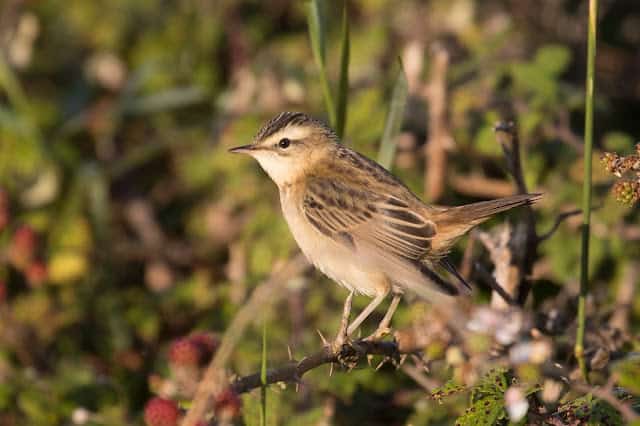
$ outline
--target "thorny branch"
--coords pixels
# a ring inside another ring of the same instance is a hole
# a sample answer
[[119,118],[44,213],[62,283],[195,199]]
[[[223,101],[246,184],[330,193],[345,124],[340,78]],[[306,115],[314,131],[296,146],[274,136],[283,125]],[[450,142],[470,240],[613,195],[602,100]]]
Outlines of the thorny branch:
[[[330,364],[334,363],[342,365],[350,369],[356,366],[359,361],[372,355],[383,355],[383,362],[388,361],[397,365],[400,361],[401,350],[398,343],[389,341],[360,340],[343,345],[340,350],[334,350],[331,345],[326,345],[319,351],[298,361],[292,361],[280,367],[267,370],[267,384],[282,382],[289,383],[298,383],[306,372],[325,364]],[[261,386],[260,372],[235,379],[231,386],[236,393],[244,393]]]

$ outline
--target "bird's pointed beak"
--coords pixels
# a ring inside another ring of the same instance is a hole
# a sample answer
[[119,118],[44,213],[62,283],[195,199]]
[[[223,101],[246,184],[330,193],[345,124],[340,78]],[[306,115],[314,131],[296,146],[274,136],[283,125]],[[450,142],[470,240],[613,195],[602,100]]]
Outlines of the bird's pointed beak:
[[245,145],[236,147],[229,149],[229,153],[234,153],[249,154],[250,152],[255,150],[255,146],[251,144],[247,145]]

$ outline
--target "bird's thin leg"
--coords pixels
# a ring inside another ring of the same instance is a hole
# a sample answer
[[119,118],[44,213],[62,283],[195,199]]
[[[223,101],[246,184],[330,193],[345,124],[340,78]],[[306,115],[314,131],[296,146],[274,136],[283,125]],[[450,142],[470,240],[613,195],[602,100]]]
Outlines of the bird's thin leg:
[[336,337],[334,344],[335,348],[339,349],[348,339],[348,331],[349,319],[351,311],[352,306],[352,302],[354,294],[354,291],[352,290],[347,297],[344,304],[343,311],[340,328]]
[[386,292],[378,294],[365,308],[358,316],[349,326],[347,330],[347,334],[351,335],[362,323],[379,305],[386,297],[390,291],[386,291]]
[[401,294],[394,294],[392,300],[388,309],[383,318],[379,324],[375,332],[366,338],[369,340],[375,340],[379,339],[383,337],[390,332],[390,326],[391,320],[401,300]]

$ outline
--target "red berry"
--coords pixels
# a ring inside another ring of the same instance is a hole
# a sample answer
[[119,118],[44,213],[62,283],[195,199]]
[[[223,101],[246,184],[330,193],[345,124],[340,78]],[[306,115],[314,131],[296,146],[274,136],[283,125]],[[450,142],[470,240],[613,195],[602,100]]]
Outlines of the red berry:
[[216,396],[214,406],[215,411],[217,415],[223,418],[233,418],[239,415],[242,406],[242,402],[238,394],[228,387],[227,389],[222,392]]
[[180,416],[180,412],[175,402],[170,400],[164,399],[159,397],[155,397],[147,402],[144,412],[144,419],[147,425],[148,426],[174,426],[178,425],[178,421]]
[[9,258],[12,264],[18,269],[24,269],[30,264],[34,256],[37,242],[37,238],[33,229],[29,226],[23,225],[16,230],[12,237],[9,249]]
[[0,188],[0,231],[2,231],[7,225],[9,221],[10,216],[9,211],[9,201],[7,193],[5,190]]
[[7,296],[7,289],[6,284],[4,281],[0,281],[0,303],[4,302],[6,300]]
[[187,338],[196,345],[197,345],[201,352],[200,357],[200,362],[206,362],[215,352],[219,344],[218,340],[212,333],[195,333]]
[[201,358],[202,352],[198,344],[192,341],[188,338],[181,338],[172,342],[168,355],[170,363],[179,366],[198,366],[202,357]]
[[28,282],[31,286],[35,287],[39,286],[45,282],[47,278],[47,267],[43,262],[39,261],[34,261],[29,265],[25,271],[25,275]]

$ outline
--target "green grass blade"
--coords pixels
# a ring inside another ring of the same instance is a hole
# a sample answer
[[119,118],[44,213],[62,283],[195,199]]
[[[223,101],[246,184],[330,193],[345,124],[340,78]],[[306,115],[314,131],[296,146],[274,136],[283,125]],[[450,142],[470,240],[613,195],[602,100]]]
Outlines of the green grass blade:
[[262,386],[261,389],[261,426],[266,426],[266,411],[267,413],[266,404],[267,376],[267,324],[265,319],[263,323],[262,344],[261,366],[261,370],[260,374]]
[[378,155],[378,162],[387,169],[391,169],[396,150],[396,146],[395,139],[399,132],[401,127],[408,96],[408,84],[402,64],[400,62],[400,69],[395,81],[392,94],[390,109],[386,119],[385,126]]
[[580,280],[580,293],[578,301],[578,324],[574,352],[584,379],[588,382],[587,368],[584,356],[585,305],[589,281],[589,251],[592,181],[592,163],[594,91],[596,44],[597,12],[598,4],[597,0],[589,0],[589,7],[587,69],[585,111],[585,135],[583,189],[582,210],[583,214]]
[[30,109],[26,94],[22,88],[18,79],[11,69],[10,65],[6,63],[2,56],[0,58],[0,93],[4,91],[9,102],[13,106],[15,110],[26,116],[29,116]]
[[350,55],[350,47],[349,26],[347,6],[347,2],[345,0],[343,6],[342,28],[341,45],[341,53],[340,76],[337,97],[337,114],[336,131],[340,139],[342,139],[346,125],[347,115],[348,91],[348,74]]
[[326,41],[325,22],[323,14],[323,4],[322,0],[310,0],[308,7],[308,26],[312,50],[314,58],[319,70],[321,86],[329,118],[330,123],[335,129],[336,121],[336,113],[326,68],[325,54],[326,48]]

